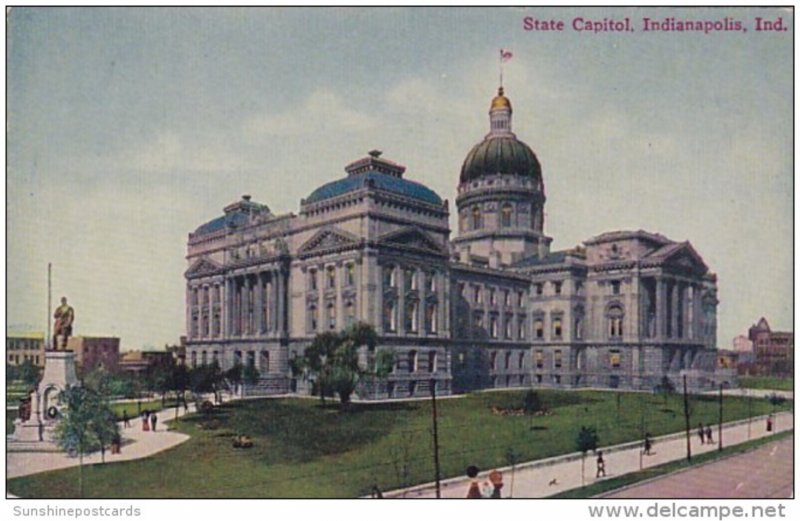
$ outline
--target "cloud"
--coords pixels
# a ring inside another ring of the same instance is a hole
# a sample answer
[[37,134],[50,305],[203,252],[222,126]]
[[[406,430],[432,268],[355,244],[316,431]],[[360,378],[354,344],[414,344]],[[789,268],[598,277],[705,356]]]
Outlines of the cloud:
[[258,139],[264,136],[289,137],[295,137],[313,134],[323,131],[330,130],[352,132],[368,130],[377,126],[377,120],[373,117],[348,106],[337,94],[326,90],[319,90],[312,93],[301,106],[278,113],[258,116],[246,122],[244,126],[246,134]]

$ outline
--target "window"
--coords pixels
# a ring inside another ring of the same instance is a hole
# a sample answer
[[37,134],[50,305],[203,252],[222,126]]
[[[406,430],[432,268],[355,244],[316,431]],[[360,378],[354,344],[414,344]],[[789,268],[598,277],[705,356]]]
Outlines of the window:
[[336,270],[335,266],[329,266],[326,270],[327,288],[331,289],[336,287]]
[[583,325],[582,318],[580,317],[576,317],[575,320],[574,336],[576,340],[581,340],[583,335]]
[[544,338],[544,322],[542,318],[538,318],[534,320],[534,333],[536,339],[540,340]]
[[475,230],[480,229],[482,226],[481,210],[480,210],[479,206],[474,206],[472,209],[472,229]]
[[506,370],[510,369],[512,352],[507,352],[505,355],[505,363],[504,365]]
[[560,350],[555,350],[554,353],[554,368],[558,369],[562,367],[562,351]]
[[316,331],[318,327],[318,311],[316,306],[313,305],[309,307],[309,330]]
[[525,333],[526,329],[526,324],[525,323],[526,317],[523,315],[519,315],[517,320],[518,332],[518,338],[520,339],[524,339],[526,335]]
[[207,365],[208,360],[207,359],[207,353],[205,350],[201,352],[201,365]]
[[554,294],[559,296],[562,292],[562,282],[560,281],[554,281],[553,284]]
[[418,369],[417,365],[418,363],[418,355],[416,350],[411,350],[408,355],[408,365],[410,373],[416,373]]
[[518,355],[518,369],[523,369],[524,367],[524,352],[519,352]]
[[609,363],[612,368],[619,368],[621,365],[621,356],[619,350],[611,350],[609,353]]
[[497,353],[496,351],[492,351],[490,355],[490,366],[492,370],[496,370],[497,368],[496,364],[497,360]]
[[434,373],[438,371],[438,366],[437,353],[434,351],[430,351],[428,354],[428,369],[430,373]]
[[405,330],[409,332],[416,332],[418,329],[418,302],[410,302],[406,304],[405,325]]
[[490,317],[490,334],[492,338],[497,338],[498,330],[498,318],[495,314]]
[[475,311],[474,314],[474,326],[477,328],[482,328],[483,326],[483,312],[481,311]]
[[505,334],[505,339],[511,339],[513,334],[513,315],[507,314],[504,321],[505,327],[504,326]]
[[425,328],[426,332],[431,333],[437,333],[437,303],[426,303],[425,324]]
[[475,303],[482,303],[482,294],[481,287],[479,286],[474,286],[473,291],[473,299]]
[[496,305],[496,290],[493,288],[492,288],[489,290],[490,302],[491,305]]
[[410,268],[404,270],[404,281],[405,291],[417,290],[416,270]]
[[259,358],[259,373],[264,374],[269,372],[269,352],[265,350],[261,350]]
[[345,305],[346,326],[350,326],[353,325],[355,321],[355,304],[351,301],[347,301]]
[[334,302],[328,303],[326,308],[328,325],[329,329],[336,329],[336,307]]
[[562,336],[562,319],[559,317],[555,317],[552,324],[553,328],[553,334],[554,338],[561,338]]
[[523,308],[525,307],[525,294],[523,291],[519,291],[517,295],[518,305],[518,307]]
[[539,296],[543,295],[544,290],[543,292],[544,285],[541,283],[536,283],[535,286],[535,292],[537,296]]
[[219,352],[216,350],[215,349],[212,353],[212,361],[218,363],[219,361]]
[[536,368],[541,370],[544,366],[544,354],[542,350],[537,350],[535,353],[535,358]]
[[511,306],[511,294],[509,290],[504,290],[503,293],[503,298],[504,306],[508,307]]
[[397,304],[393,301],[389,301],[384,304],[384,329],[389,332],[396,332],[397,316]]
[[197,353],[196,351],[192,351],[191,354],[190,359],[191,357],[191,366],[193,367],[197,367]]
[[575,290],[576,294],[581,292],[583,289],[583,282],[581,281],[575,281]]
[[612,294],[615,295],[619,295],[620,293],[620,281],[613,281],[611,282]]
[[513,208],[511,204],[506,203],[502,206],[501,211],[501,227],[507,228],[512,226],[512,220]]
[[623,324],[624,312],[621,306],[616,304],[609,307],[607,311],[608,328],[609,338],[618,339],[623,337]]
[[315,270],[310,270],[309,273],[309,289],[315,292],[318,288],[317,275],[317,271]]
[[345,281],[347,286],[353,286],[355,283],[355,267],[353,263],[349,263],[345,265]]

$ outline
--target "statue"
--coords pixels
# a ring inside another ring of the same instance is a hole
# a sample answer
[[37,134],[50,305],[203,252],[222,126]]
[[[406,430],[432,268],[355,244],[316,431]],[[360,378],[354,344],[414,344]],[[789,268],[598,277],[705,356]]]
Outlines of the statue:
[[53,346],[54,351],[59,351],[59,337],[63,337],[63,350],[66,350],[67,346],[68,338],[72,333],[72,327],[74,320],[74,311],[72,307],[68,305],[66,297],[62,297],[60,306],[55,310],[54,317],[55,321],[54,325]]

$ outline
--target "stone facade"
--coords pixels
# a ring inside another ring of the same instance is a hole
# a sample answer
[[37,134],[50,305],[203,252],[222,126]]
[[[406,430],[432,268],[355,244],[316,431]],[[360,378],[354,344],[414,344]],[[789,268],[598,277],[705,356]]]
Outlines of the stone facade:
[[440,394],[495,387],[616,387],[651,389],[666,375],[674,382],[688,374],[694,387],[716,384],[714,350],[716,343],[716,280],[692,246],[644,231],[603,233],[570,250],[550,252],[551,238],[544,234],[544,182],[536,155],[511,132],[511,103],[500,91],[491,104],[489,133],[468,155],[463,165],[456,198],[458,235],[450,241],[449,204],[430,189],[404,177],[405,167],[383,158],[378,150],[344,167],[347,176],[319,187],[301,201],[299,214],[276,215],[247,196],[224,208],[224,214],[189,233],[186,278],[186,361],[191,367],[215,360],[225,369],[238,362],[255,364],[262,380],[248,392],[266,394],[312,391],[308,376],[292,374],[291,363],[320,331],[339,331],[358,320],[372,325],[379,336],[378,350],[393,350],[397,363],[388,379],[363,382],[358,394],[365,398],[427,397],[432,381]]
[[6,339],[6,364],[15,366],[23,364],[26,360],[30,360],[33,364],[39,367],[44,367],[45,360],[44,333],[40,332],[31,332],[27,333],[8,333]]

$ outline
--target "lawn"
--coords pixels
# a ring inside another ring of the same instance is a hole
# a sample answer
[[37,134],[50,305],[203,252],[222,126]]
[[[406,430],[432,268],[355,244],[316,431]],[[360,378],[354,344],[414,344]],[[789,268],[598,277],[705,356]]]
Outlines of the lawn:
[[774,390],[793,391],[793,378],[783,378],[763,376],[739,376],[739,384],[741,388],[759,389]]
[[[430,402],[355,404],[343,412],[334,407],[323,408],[316,400],[280,399],[234,402],[223,405],[210,417],[193,416],[182,419],[176,428],[193,436],[188,442],[144,460],[91,466],[84,473],[86,495],[97,498],[226,497],[354,497],[367,494],[373,485],[385,490],[433,480]],[[617,393],[592,391],[540,391],[539,395],[551,414],[544,416],[512,416],[493,414],[492,407],[521,407],[524,392],[475,393],[462,398],[438,401],[441,477],[461,476],[469,464],[484,468],[507,465],[506,455],[510,448],[517,452],[519,461],[542,458],[575,451],[574,442],[580,426],[595,426],[602,446],[640,439],[642,426],[655,436],[683,429],[683,401],[679,394],[665,397],[639,393]],[[6,486],[11,493],[33,498],[77,496],[77,469],[69,469],[10,480]],[[747,417],[749,408],[753,415],[764,414],[774,409],[765,399],[753,400],[750,408],[745,398],[725,397],[724,421]],[[715,396],[692,396],[691,400],[692,424],[718,421],[718,403]],[[254,448],[245,450],[231,448],[231,435],[244,432],[254,440]],[[785,402],[778,409],[791,409],[792,402]]]

